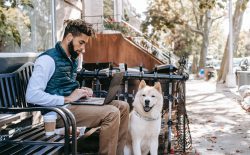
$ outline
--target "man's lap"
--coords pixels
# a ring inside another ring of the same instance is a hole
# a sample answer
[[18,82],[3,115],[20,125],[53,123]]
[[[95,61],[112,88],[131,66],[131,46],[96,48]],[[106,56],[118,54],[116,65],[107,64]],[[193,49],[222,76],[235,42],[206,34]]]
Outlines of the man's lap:
[[[99,106],[93,105],[68,105],[67,107],[74,115],[76,119],[76,122],[77,126],[96,127],[100,126],[101,123],[105,117],[111,113],[119,113],[119,108],[121,112],[121,110],[128,107],[128,105],[126,102],[118,100],[114,100],[108,105]],[[58,123],[59,128],[62,124],[61,120],[59,121],[58,122]]]

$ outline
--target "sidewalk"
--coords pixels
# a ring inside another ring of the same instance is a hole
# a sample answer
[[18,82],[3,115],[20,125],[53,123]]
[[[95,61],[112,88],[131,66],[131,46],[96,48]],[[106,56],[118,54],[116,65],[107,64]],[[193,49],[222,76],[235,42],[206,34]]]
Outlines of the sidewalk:
[[250,113],[245,111],[237,101],[240,97],[237,93],[237,88],[229,89],[222,84],[218,84],[214,81],[194,80],[188,80],[186,83],[186,95],[187,99],[186,104],[188,116],[189,117],[191,134],[193,142],[193,149],[197,154],[206,155],[231,155],[235,154],[240,155],[250,155]]

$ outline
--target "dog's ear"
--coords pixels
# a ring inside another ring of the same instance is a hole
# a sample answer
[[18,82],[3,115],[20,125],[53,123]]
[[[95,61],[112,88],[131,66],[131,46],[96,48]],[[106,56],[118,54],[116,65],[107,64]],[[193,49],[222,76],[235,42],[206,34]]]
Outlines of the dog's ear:
[[146,85],[145,81],[143,80],[142,79],[139,85],[139,90],[145,87]]
[[154,86],[154,88],[160,92],[161,94],[162,92],[162,90],[160,82],[156,82]]

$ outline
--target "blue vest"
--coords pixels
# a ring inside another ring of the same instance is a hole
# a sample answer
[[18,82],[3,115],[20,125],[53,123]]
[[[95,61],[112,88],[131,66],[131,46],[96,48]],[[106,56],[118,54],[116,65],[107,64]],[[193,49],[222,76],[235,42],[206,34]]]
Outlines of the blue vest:
[[50,49],[40,55],[40,56],[44,55],[48,55],[54,59],[55,63],[55,71],[51,78],[48,82],[45,91],[46,92],[53,95],[68,96],[77,88],[79,87],[79,83],[76,80],[77,70],[78,62],[77,60],[73,61],[70,60],[67,56],[64,50],[61,46],[61,44],[59,41],[55,46],[55,48]]

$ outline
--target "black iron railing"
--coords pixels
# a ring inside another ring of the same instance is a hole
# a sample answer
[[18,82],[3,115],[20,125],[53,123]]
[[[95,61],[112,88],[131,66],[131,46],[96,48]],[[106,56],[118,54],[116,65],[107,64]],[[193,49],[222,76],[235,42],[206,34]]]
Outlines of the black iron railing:
[[[177,68],[171,65],[166,65],[165,70],[166,70],[165,74],[156,67],[153,72],[149,73],[145,73],[140,65],[138,72],[131,72],[125,63],[125,66],[123,84],[123,89],[117,95],[117,99],[125,100],[126,101],[133,102],[135,91],[138,87],[134,85],[131,91],[130,80],[143,80],[147,81],[152,84],[157,81],[159,81],[163,88],[164,103],[162,115],[163,119],[162,124],[162,137],[158,138],[160,139],[159,154],[171,153],[171,151],[175,150],[175,152],[185,152],[189,149],[191,149],[192,143],[191,136],[189,128],[189,124],[188,117],[185,106],[185,93],[186,95],[185,85],[186,79],[187,81],[189,77],[185,70],[185,59],[181,59],[179,62],[181,67]],[[96,92],[101,91],[107,91],[108,87],[103,87],[100,85],[104,85],[102,82],[112,78],[113,73],[120,72],[119,68],[116,68],[111,65],[108,69],[102,70],[96,69],[93,71],[89,71],[83,70],[78,73],[78,77],[80,77],[80,83],[86,84],[85,80],[92,80],[91,84],[92,88],[94,88]],[[164,119],[166,114],[168,115],[167,120]],[[173,119],[172,117],[173,113],[175,115]]]

